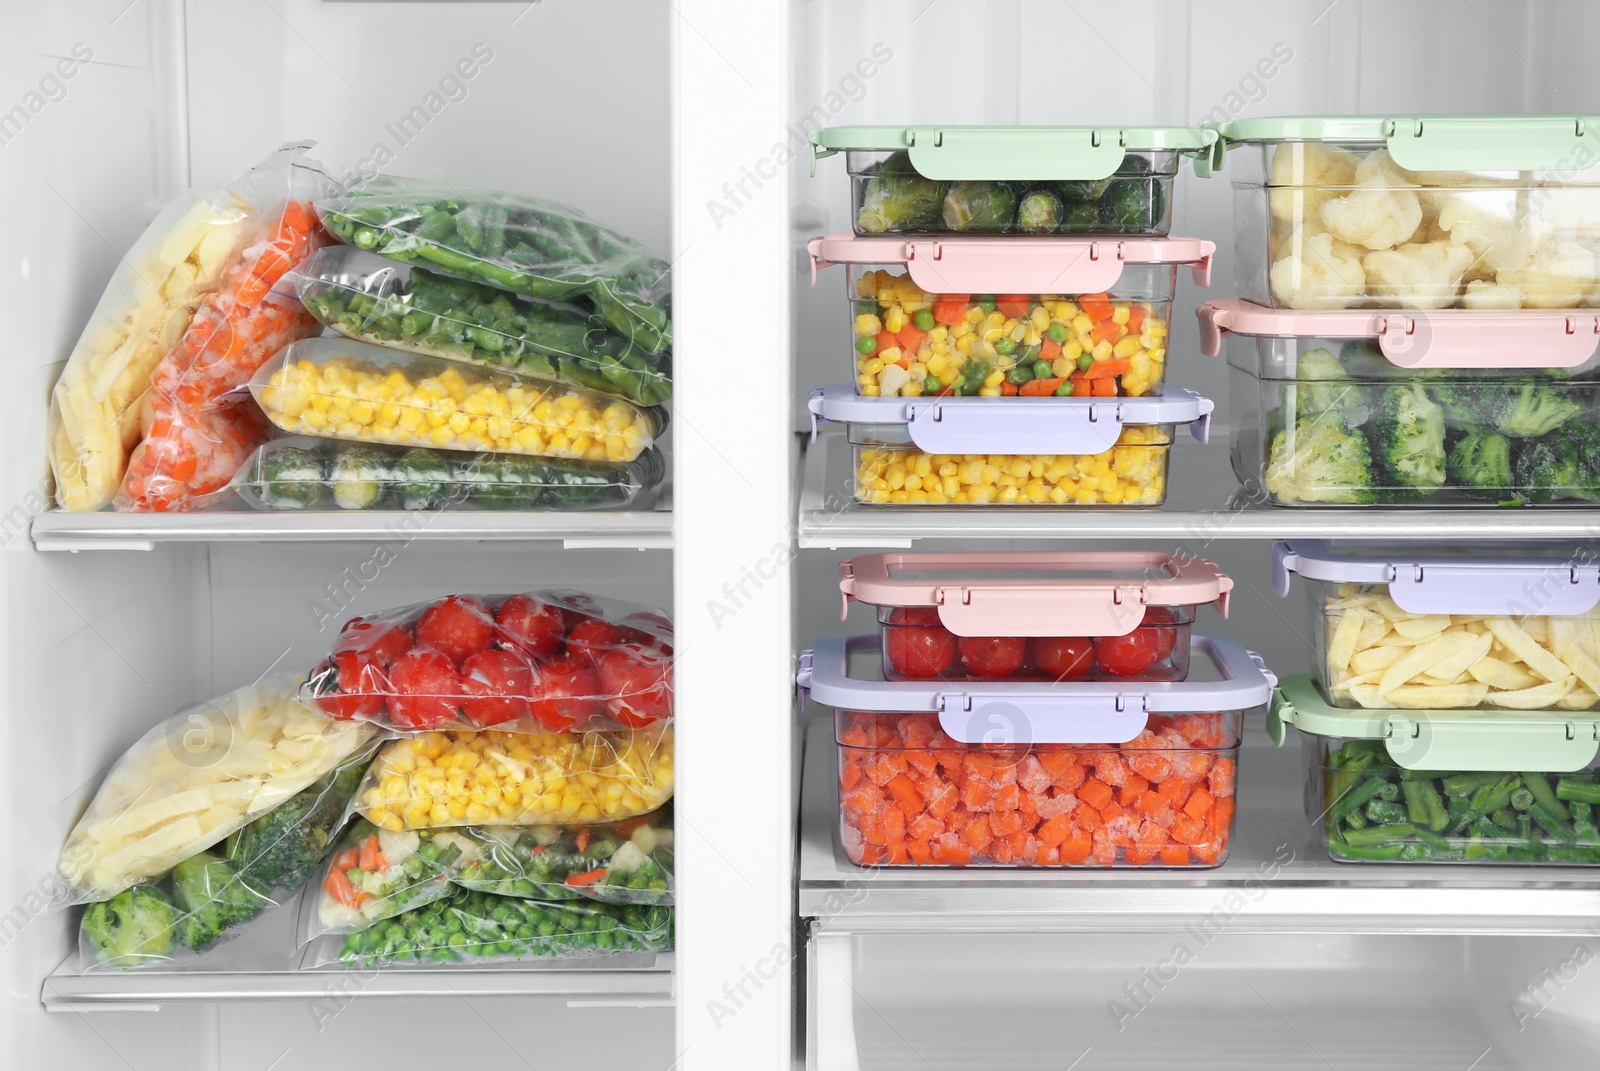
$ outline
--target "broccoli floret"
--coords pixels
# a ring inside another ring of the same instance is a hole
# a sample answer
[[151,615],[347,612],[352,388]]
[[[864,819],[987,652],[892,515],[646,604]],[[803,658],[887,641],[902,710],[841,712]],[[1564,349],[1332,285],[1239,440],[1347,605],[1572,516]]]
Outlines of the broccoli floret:
[[1371,476],[1371,460],[1367,442],[1359,431],[1348,427],[1338,412],[1300,420],[1274,437],[1263,482],[1265,487],[1277,500],[1287,503],[1329,503],[1368,504],[1375,500]]
[[174,946],[174,929],[178,915],[172,902],[161,890],[148,886],[137,886],[119,893],[108,901],[92,904],[87,908],[82,921],[82,930],[100,962],[113,968],[129,968],[170,956]]
[[1296,377],[1299,385],[1294,388],[1296,416],[1300,418],[1314,416],[1326,412],[1364,407],[1370,403],[1371,393],[1369,389],[1355,385],[1340,359],[1327,349],[1313,349],[1299,356]]
[[1571,423],[1547,436],[1522,444],[1515,467],[1517,484],[1525,501],[1532,503],[1544,503],[1562,499],[1600,500],[1600,427],[1585,422]]
[[1445,479],[1445,424],[1442,408],[1430,398],[1419,384],[1387,387],[1379,400],[1368,426],[1372,439],[1372,453],[1383,486],[1406,492],[1408,497],[1427,495],[1442,486]]
[[229,863],[207,852],[202,852],[176,865],[171,872],[174,900],[183,914],[177,925],[177,941],[197,953],[213,943],[230,927],[257,917],[270,903],[266,896],[248,886]]
[[323,861],[348,802],[355,792],[367,765],[368,753],[360,750],[350,760],[244,828],[228,840],[225,854],[245,884],[263,894],[274,888],[292,889],[304,883]]
[[1474,497],[1500,499],[1508,496],[1513,485],[1510,440],[1494,431],[1472,431],[1456,443],[1447,459],[1447,473],[1461,488],[1464,494]]
[[907,152],[896,152],[876,165],[865,182],[857,223],[859,230],[868,234],[923,229],[937,221],[947,189],[946,183],[925,178],[912,167]]
[[1461,431],[1497,431],[1510,403],[1510,388],[1504,383],[1454,381],[1429,384],[1429,394],[1442,409],[1447,427]]
[[1583,406],[1563,392],[1558,392],[1541,383],[1526,383],[1512,390],[1499,424],[1501,433],[1511,437],[1527,438],[1547,435],[1583,411]]
[[1401,369],[1388,360],[1377,346],[1367,341],[1350,341],[1341,345],[1338,359],[1348,377],[1360,381],[1379,381],[1417,378],[1414,372]]

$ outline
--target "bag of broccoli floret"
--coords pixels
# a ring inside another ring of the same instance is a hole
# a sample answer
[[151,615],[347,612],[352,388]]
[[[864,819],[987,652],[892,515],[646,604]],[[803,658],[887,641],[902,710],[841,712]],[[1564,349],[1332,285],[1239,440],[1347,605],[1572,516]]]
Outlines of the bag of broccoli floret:
[[376,733],[328,773],[207,850],[193,854],[153,880],[123,890],[107,900],[87,905],[80,926],[80,962],[83,970],[128,969],[160,964],[169,969],[209,952],[237,935],[238,928],[288,899],[329,857],[345,812],[382,737]]

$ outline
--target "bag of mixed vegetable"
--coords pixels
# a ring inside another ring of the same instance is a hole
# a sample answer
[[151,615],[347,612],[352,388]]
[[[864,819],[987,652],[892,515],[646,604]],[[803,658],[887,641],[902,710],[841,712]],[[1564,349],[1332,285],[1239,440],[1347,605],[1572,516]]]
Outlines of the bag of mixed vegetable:
[[548,900],[589,899],[607,903],[672,905],[673,901],[673,833],[670,807],[654,813],[617,823],[590,826],[468,827],[449,830],[420,830],[423,845],[435,844],[434,859],[445,860],[450,880],[463,888],[521,898]]
[[362,819],[355,820],[340,839],[320,879],[317,890],[302,901],[300,928],[303,944],[325,933],[352,933],[362,931],[377,922],[452,894],[448,871],[463,850],[446,835],[425,842],[417,833],[381,830]]
[[[137,873],[138,882],[88,906],[80,924],[80,950],[83,967],[123,969],[178,962],[213,949],[238,927],[282,902],[284,893],[298,889],[322,864],[379,739],[373,733],[349,733],[347,727],[339,731],[357,745],[305,786],[286,796],[304,777],[271,778],[273,790],[258,778],[231,782],[240,789],[255,779],[257,793],[273,800],[262,813],[213,842],[209,832],[100,887],[101,893]],[[154,808],[173,816],[165,828],[181,827],[194,817],[174,813],[195,804],[208,790],[197,786],[175,793],[151,795],[147,802],[121,811],[128,816]],[[63,873],[82,873],[80,863],[101,844],[86,847],[75,835],[63,855]],[[274,750],[318,749],[312,735],[282,736]],[[235,813],[234,805],[221,801],[230,792],[219,783],[209,789],[214,802],[205,813]],[[113,817],[88,831],[89,837],[113,837],[130,832]],[[154,847],[159,830],[118,849],[121,855]],[[324,751],[309,769],[321,768],[343,747]],[[173,856],[182,856],[169,870],[146,873]],[[110,857],[103,854],[96,865],[102,875]],[[303,711],[296,719],[321,719],[312,711]],[[151,816],[134,819],[141,825]]]
[[406,263],[419,263],[442,274],[532,298],[582,302],[592,307],[605,323],[650,353],[663,353],[671,346],[669,265],[651,255],[641,244],[565,205],[495,190],[459,189],[448,184],[383,175],[354,187],[346,196],[320,200],[316,206],[325,227],[343,242]]
[[357,933],[322,938],[309,958],[311,967],[333,963],[381,965],[543,960],[568,960],[601,956],[626,958],[623,965],[649,965],[654,955],[629,956],[670,950],[673,942],[673,909],[669,907],[570,901],[553,903],[497,895],[457,888],[447,897],[377,923]]
[[272,510],[428,510],[471,508],[502,510],[582,510],[626,507],[659,485],[665,471],[661,456],[652,448],[624,465],[493,453],[472,454],[426,447],[397,447],[291,435],[264,443],[235,473],[230,488],[253,508]]
[[191,189],[167,205],[127,252],[88,320],[52,392],[48,429],[48,450],[58,504],[65,510],[96,510],[112,502],[124,477],[130,455],[141,438],[141,409],[157,365],[181,342],[201,301],[221,284],[245,240],[263,221],[280,216],[289,176],[308,146],[297,144],[281,147],[259,165],[214,189]]
[[608,326],[598,314],[571,303],[515,296],[485,283],[445,276],[420,265],[399,263],[349,246],[336,246],[315,253],[284,281],[296,289],[301,302],[326,326],[349,337],[435,357],[509,369],[533,377],[620,396],[646,407],[664,403],[671,395],[670,358],[666,352],[654,353]]

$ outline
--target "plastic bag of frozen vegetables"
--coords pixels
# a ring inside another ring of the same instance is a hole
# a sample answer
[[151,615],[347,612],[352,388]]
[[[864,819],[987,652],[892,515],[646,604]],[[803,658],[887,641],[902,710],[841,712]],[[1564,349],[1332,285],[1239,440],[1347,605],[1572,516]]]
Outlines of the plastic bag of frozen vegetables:
[[671,395],[670,360],[666,353],[655,354],[608,326],[598,314],[574,304],[515,296],[486,284],[443,275],[416,264],[399,263],[350,246],[334,246],[315,253],[285,281],[296,287],[300,301],[326,326],[349,337],[432,356],[505,368],[570,385],[615,394],[647,407],[665,402]]
[[671,905],[673,901],[673,833],[670,806],[652,814],[612,824],[574,827],[540,826],[531,828],[481,827],[419,831],[423,843],[435,843],[434,859],[449,859],[448,870],[451,882],[466,888],[508,896],[546,900],[589,899],[607,903]]
[[319,201],[316,205],[325,227],[343,242],[400,261],[420,263],[437,272],[532,298],[581,301],[593,307],[606,323],[652,353],[664,352],[670,345],[670,323],[668,265],[651,255],[641,244],[567,206],[535,198],[486,189],[459,189],[449,184],[382,175],[355,187],[347,196]]
[[449,868],[464,850],[443,833],[437,840],[424,840],[416,833],[381,830],[363,819],[355,820],[340,839],[318,882],[318,889],[302,901],[300,927],[304,943],[324,933],[350,933],[365,930],[374,923],[450,895]]
[[324,938],[311,956],[313,967],[333,962],[372,965],[571,959],[671,950],[673,935],[673,908],[661,906],[619,905],[580,901],[546,902],[457,889],[448,897],[403,913],[344,937]]
[[338,766],[226,838],[220,845],[189,855],[156,880],[125,889],[108,900],[88,905],[80,924],[80,954],[84,968],[124,969],[183,961],[188,953],[205,953],[233,935],[233,930],[281,902],[281,892],[296,890],[321,868],[377,742],[372,738]]
[[632,462],[616,464],[490,453],[475,454],[423,447],[398,447],[292,435],[265,443],[235,473],[231,488],[253,508],[273,510],[408,510],[469,509],[566,511],[625,507],[659,485],[665,466],[656,450],[646,450]]

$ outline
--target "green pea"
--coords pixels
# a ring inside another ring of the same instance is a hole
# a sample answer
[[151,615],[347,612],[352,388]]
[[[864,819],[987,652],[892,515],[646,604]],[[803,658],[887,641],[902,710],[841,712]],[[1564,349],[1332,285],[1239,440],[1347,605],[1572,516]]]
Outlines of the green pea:
[[863,355],[871,355],[876,351],[877,347],[876,339],[872,336],[865,336],[857,339],[855,346],[856,351]]
[[1069,381],[1064,381],[1054,390],[1054,396],[1061,397],[1068,397],[1072,395],[1074,384]]
[[922,388],[923,394],[931,394],[936,393],[943,389],[943,383],[937,376],[928,375],[924,381]]
[[1087,371],[1094,362],[1091,354],[1085,352],[1077,359],[1077,366],[1080,371]]
[[933,315],[929,309],[920,309],[913,316],[913,322],[917,328],[923,331],[931,331],[935,325],[935,320]]
[[996,301],[994,295],[979,295],[975,301],[978,306],[986,314],[994,312],[997,307]]
[[1013,384],[1020,386],[1031,381],[1034,377],[1031,369],[1027,365],[1018,364],[1007,372],[1006,379]]
[[1015,352],[1017,347],[1017,343],[1009,337],[1003,337],[995,343],[995,349],[998,354],[1003,355],[1009,355]]
[[1048,327],[1045,332],[1046,337],[1055,342],[1060,343],[1066,341],[1068,333],[1066,326],[1058,322],[1052,322]]
[[1052,363],[1041,359],[1036,361],[1033,366],[1033,377],[1041,379],[1051,377],[1054,371]]

